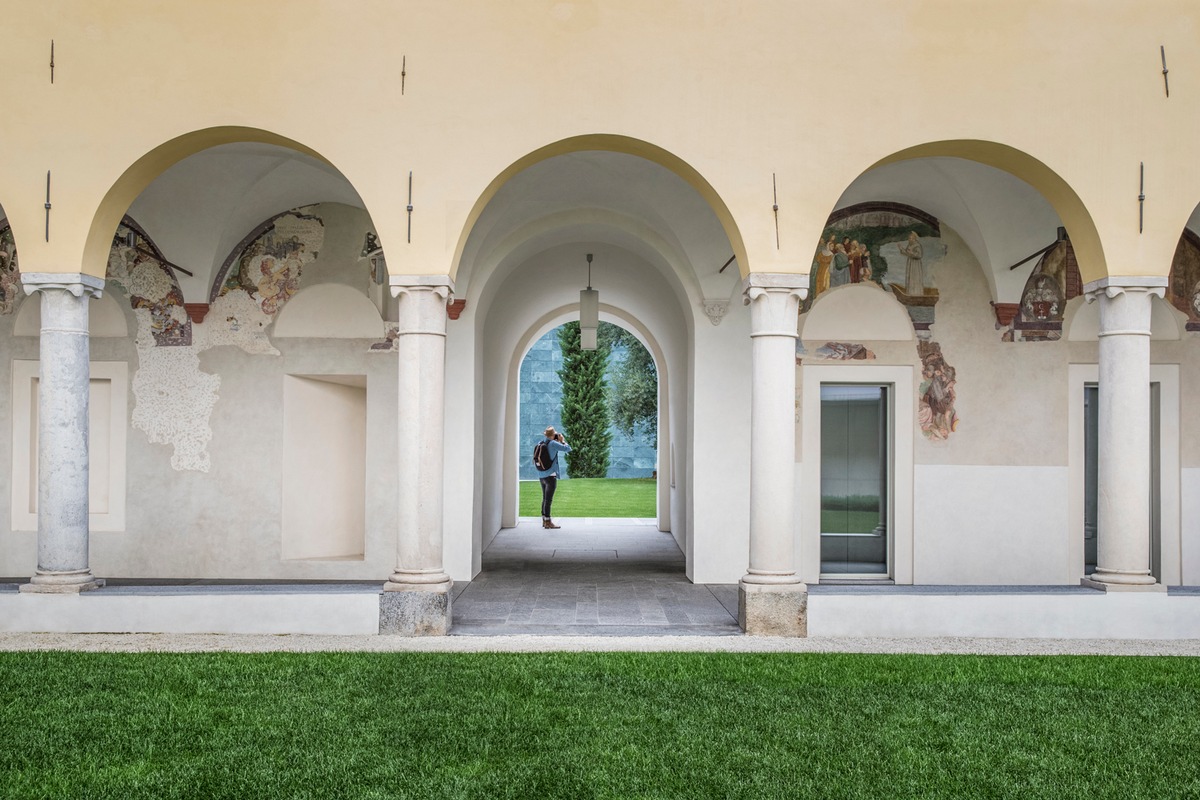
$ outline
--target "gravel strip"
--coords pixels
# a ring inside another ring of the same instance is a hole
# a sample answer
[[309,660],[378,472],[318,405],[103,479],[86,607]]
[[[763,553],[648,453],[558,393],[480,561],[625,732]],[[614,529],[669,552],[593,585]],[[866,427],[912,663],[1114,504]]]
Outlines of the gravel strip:
[[948,638],[814,638],[794,639],[748,636],[718,637],[671,636],[641,637],[514,636],[410,638],[386,636],[240,635],[190,634],[56,634],[0,633],[0,651],[153,652],[608,652],[814,652],[1017,655],[1149,655],[1200,656],[1200,640],[1140,640]]

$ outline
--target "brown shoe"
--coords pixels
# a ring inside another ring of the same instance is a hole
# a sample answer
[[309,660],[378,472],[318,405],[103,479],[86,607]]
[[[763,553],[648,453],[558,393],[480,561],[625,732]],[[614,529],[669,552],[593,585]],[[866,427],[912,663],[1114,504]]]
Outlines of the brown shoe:
[[548,518],[544,518],[543,527],[547,529],[559,529],[562,527],[553,523],[553,519],[546,517]]

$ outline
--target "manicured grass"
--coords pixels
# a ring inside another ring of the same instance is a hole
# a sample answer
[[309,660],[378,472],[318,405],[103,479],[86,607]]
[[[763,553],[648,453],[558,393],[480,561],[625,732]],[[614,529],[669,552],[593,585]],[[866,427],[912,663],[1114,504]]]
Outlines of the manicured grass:
[[[577,479],[559,480],[552,505],[553,517],[609,517],[650,518],[656,516],[656,479]],[[520,516],[541,516],[541,489],[539,481],[520,481]]]
[[114,798],[379,797],[615,797],[939,797],[1088,798],[1193,797],[1200,793],[1200,659],[1169,658],[682,654],[89,654],[0,652],[0,796]]

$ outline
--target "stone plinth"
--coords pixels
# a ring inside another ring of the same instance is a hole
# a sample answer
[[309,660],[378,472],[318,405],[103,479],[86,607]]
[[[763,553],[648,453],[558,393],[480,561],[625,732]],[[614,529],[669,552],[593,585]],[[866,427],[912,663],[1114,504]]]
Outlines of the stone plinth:
[[405,585],[389,583],[380,595],[379,614],[379,631],[380,635],[419,636],[444,636],[450,632],[452,611],[451,594],[452,583],[447,583],[432,585]]
[[807,637],[808,587],[802,583],[778,585],[742,582],[739,586],[739,623],[747,635],[798,637]]

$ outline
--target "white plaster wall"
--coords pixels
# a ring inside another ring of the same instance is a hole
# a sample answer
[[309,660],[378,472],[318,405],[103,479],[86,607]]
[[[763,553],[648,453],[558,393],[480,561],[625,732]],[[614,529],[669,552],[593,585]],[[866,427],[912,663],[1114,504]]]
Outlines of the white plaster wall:
[[67,596],[53,596],[12,593],[0,594],[0,632],[151,633],[278,634],[325,635],[366,635],[378,633],[379,594],[359,592],[228,593],[214,594],[130,593],[114,588],[104,592]]
[[1066,493],[1069,475],[1066,467],[917,465],[915,472],[914,500],[916,540],[914,544],[914,584],[989,584],[1012,585],[1063,584],[1068,560]]
[[715,327],[702,317],[696,321],[694,377],[689,398],[692,410],[692,448],[684,462],[691,481],[690,525],[695,539],[690,544],[693,554],[689,576],[696,583],[735,583],[747,572],[749,553],[750,429],[751,390],[750,315],[748,307],[733,304],[720,325]]
[[942,594],[813,594],[809,596],[808,629],[811,637],[839,637],[854,636],[898,638],[932,636],[1008,638],[1187,639],[1200,638],[1200,596],[1169,596],[1163,593],[1106,593],[1082,591],[1070,594],[984,593]]

